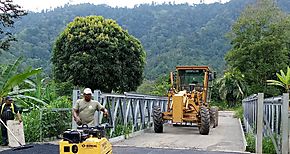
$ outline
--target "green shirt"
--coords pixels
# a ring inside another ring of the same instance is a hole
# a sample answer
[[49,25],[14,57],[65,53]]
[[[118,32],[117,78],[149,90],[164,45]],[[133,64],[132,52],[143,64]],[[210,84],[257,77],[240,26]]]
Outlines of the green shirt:
[[79,116],[82,122],[82,124],[88,124],[90,126],[95,126],[94,119],[94,114],[96,111],[100,111],[103,107],[104,108],[98,101],[94,100],[90,100],[89,102],[85,101],[85,99],[78,99],[76,102],[75,106],[72,108],[79,111]]

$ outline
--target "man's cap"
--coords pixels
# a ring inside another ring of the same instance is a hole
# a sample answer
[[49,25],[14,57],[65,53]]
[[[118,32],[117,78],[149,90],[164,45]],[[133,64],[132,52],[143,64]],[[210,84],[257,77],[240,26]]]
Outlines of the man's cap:
[[83,92],[85,94],[92,94],[92,90],[89,88],[85,88]]
[[12,101],[13,99],[9,96],[7,96],[5,100]]

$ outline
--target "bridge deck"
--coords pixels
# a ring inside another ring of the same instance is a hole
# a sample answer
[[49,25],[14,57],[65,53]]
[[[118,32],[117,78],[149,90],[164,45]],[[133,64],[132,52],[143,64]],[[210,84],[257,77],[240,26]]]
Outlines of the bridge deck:
[[164,133],[157,134],[151,129],[145,131],[141,135],[122,141],[112,144],[116,147],[122,147],[126,146],[131,147],[160,148],[179,149],[192,149],[196,150],[217,151],[231,151],[244,152],[244,142],[240,125],[238,119],[233,117],[234,113],[226,111],[228,112],[219,112],[219,126],[210,130],[210,135],[200,135],[197,127],[175,127],[168,125],[164,127]]

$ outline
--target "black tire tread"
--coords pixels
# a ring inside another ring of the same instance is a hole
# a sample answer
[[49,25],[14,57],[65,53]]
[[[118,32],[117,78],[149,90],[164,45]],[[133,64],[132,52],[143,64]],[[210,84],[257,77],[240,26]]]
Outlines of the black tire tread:
[[161,110],[159,106],[154,106],[153,109],[153,117],[154,129],[155,133],[163,133],[163,123],[162,114]]
[[211,107],[210,110],[210,122],[213,127],[214,128],[218,126],[218,108],[216,107]]
[[210,115],[209,111],[206,107],[202,106],[200,109],[200,117],[201,123],[199,127],[200,134],[204,135],[208,135],[209,134],[210,126]]

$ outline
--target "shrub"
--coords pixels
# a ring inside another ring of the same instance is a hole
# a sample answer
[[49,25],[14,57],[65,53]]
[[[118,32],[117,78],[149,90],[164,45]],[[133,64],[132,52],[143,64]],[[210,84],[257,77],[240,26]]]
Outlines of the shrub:
[[[262,144],[263,145],[262,152],[265,153],[270,154],[274,154],[276,153],[274,145],[270,137],[263,137]],[[254,137],[253,133],[248,133],[246,134],[246,138],[247,144],[246,151],[253,153],[255,153],[255,143],[256,145],[255,139],[255,135]]]

